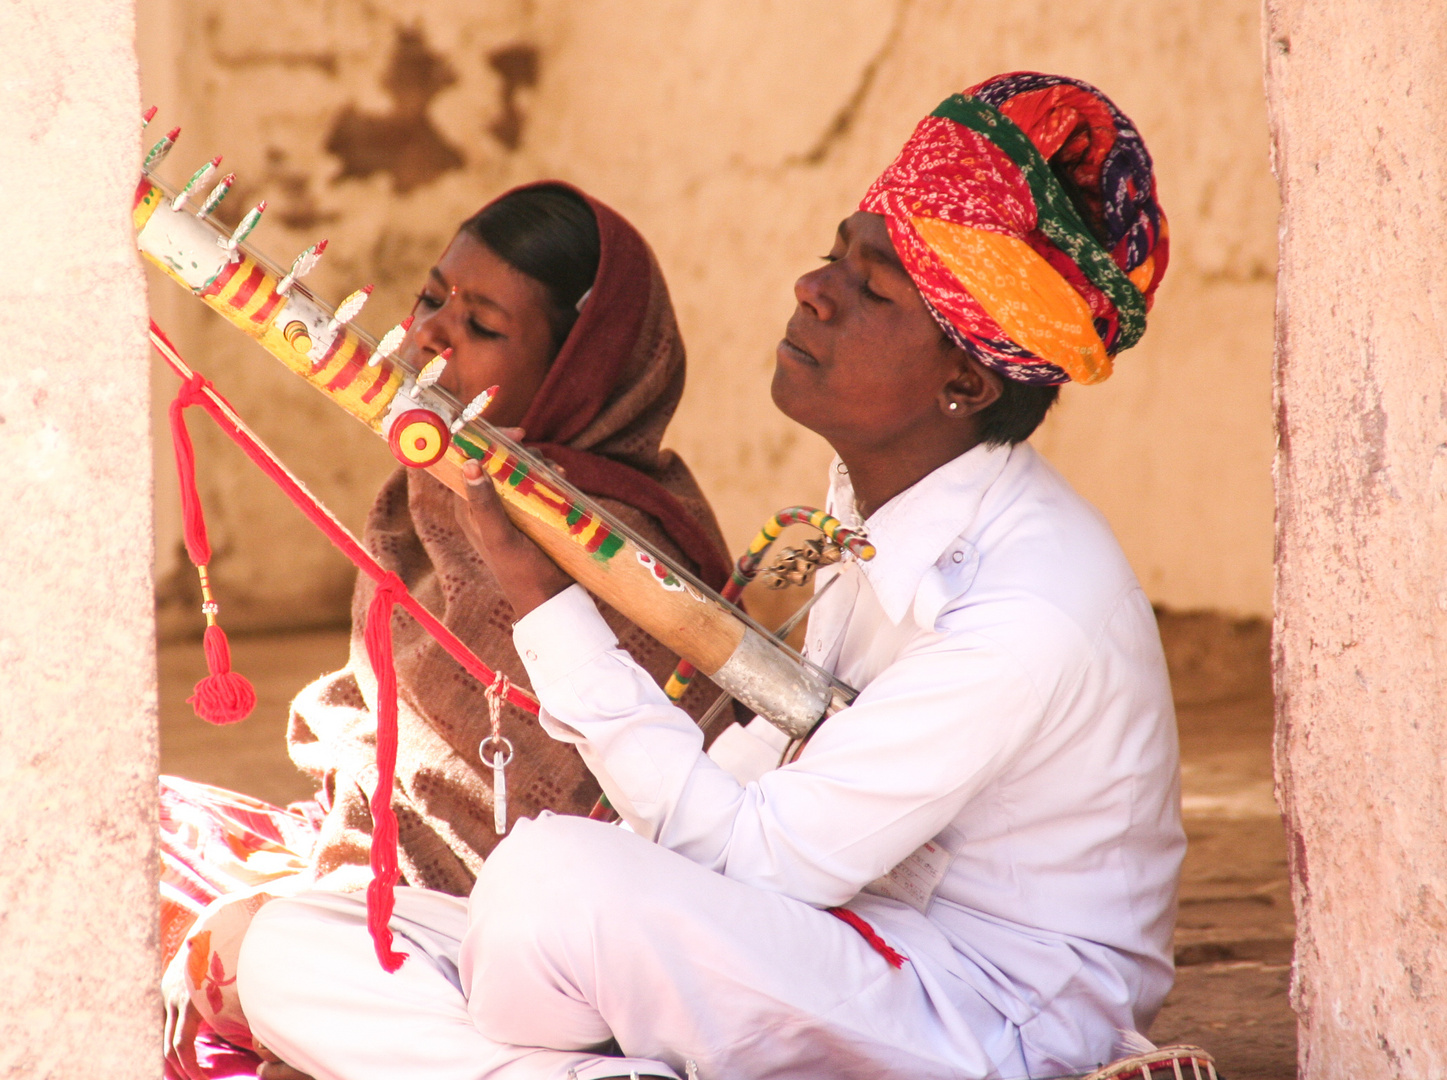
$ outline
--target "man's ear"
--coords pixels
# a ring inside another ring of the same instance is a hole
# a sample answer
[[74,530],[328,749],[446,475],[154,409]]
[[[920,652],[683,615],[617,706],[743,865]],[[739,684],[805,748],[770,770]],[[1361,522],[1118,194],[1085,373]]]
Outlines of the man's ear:
[[962,419],[974,416],[986,409],[998,400],[1002,392],[1001,376],[956,346],[952,349],[957,356],[956,374],[942,387],[939,396],[939,407],[948,417]]

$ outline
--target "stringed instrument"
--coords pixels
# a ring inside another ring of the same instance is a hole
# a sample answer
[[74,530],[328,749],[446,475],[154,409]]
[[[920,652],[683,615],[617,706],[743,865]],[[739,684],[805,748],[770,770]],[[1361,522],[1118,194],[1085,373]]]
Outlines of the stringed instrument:
[[[192,204],[219,164],[218,158],[199,168],[180,191],[169,188],[153,174],[177,137],[172,131],[147,156],[132,208],[141,254],[355,418],[386,440],[394,455],[411,468],[425,468],[453,491],[466,496],[461,467],[468,458],[479,460],[495,486],[511,519],[573,578],[684,659],[668,689],[680,692],[692,667],[794,739],[803,738],[822,718],[849,703],[856,692],[796,653],[732,603],[746,580],[737,570],[724,597],[644,542],[540,460],[477,415],[486,402],[462,402],[397,355],[407,324],[376,340],[353,324],[370,288],[353,294],[333,309],[299,281],[319,258],[326,242],[307,249],[285,272],[252,250],[245,240],[263,216],[264,201],[229,232],[212,215],[235,179],[225,176],[193,210]],[[873,557],[868,541],[819,511],[791,518],[811,521],[851,556]],[[752,574],[765,546],[777,536],[781,516],[739,562]]]

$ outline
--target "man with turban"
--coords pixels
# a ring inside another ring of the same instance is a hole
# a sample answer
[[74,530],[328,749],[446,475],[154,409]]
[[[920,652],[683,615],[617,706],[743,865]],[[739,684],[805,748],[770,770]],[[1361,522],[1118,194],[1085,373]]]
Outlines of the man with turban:
[[1114,1056],[1118,1039],[1147,1029],[1172,983],[1171,941],[1181,854],[1176,731],[1153,613],[1107,525],[1026,443],[1066,380],[1092,384],[1109,376],[1115,354],[1138,341],[1167,260],[1167,233],[1148,154],[1136,129],[1098,90],[1072,79],[1017,72],[951,97],[924,121],[840,229],[826,263],[796,283],[797,308],[778,350],[773,396],[782,411],[832,442],[829,509],[847,524],[867,529],[878,555],[822,571],[806,655],[861,691],[856,701],[818,726],[801,750],[758,721],[725,733],[706,756],[698,729],[619,648],[587,595],[509,524],[479,475],[468,509],[473,539],[521,616],[513,631],[553,737],[576,745],[630,829],[553,815],[522,823],[487,859],[468,906],[427,890],[399,890],[393,927],[411,957],[395,975],[376,965],[360,901],[324,893],[271,903],[257,917],[240,958],[240,993],[253,1030],[286,1065],[324,1079],[700,1076],[705,1079],[1026,1077],[1089,1071]]

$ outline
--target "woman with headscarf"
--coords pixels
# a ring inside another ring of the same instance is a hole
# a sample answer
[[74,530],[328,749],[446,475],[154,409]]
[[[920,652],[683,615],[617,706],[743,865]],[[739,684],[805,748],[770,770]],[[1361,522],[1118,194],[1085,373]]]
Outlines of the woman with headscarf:
[[861,691],[777,765],[781,740],[761,721],[727,732],[729,772],[706,754],[697,730],[617,646],[586,594],[508,523],[485,476],[469,467],[471,531],[520,617],[514,630],[552,737],[576,745],[631,830],[556,815],[520,823],[484,866],[467,904],[424,890],[400,890],[393,926],[414,952],[396,975],[377,966],[359,902],[319,892],[273,904],[259,915],[239,958],[239,990],[259,1037],[286,1064],[326,1080],[668,1076],[976,1080],[1087,1073],[1148,1027],[1171,985],[1175,894],[1183,848],[1173,707],[1153,612],[1107,525],[1026,442],[1065,382],[1098,383],[1139,335],[1166,262],[1166,234],[1149,157],[1134,127],[1097,89],[1072,79],[1020,72],[992,79],[941,104],[841,225],[825,265],[802,276],[772,381],[775,404],[836,448],[828,507],[849,527],[865,527],[878,554],[823,570],[806,637],[807,656]]
[[[464,402],[497,383],[487,417],[564,471],[568,479],[652,546],[718,587],[729,570],[722,539],[707,503],[682,460],[659,444],[684,387],[684,351],[662,274],[643,237],[610,208],[566,185],[545,182],[510,191],[464,223],[420,290],[401,356],[417,369],[450,349],[440,384]],[[243,1049],[251,1044],[234,992],[235,954],[252,915],[269,899],[307,888],[362,890],[370,882],[371,800],[376,780],[376,682],[362,636],[376,583],[360,574],[353,599],[351,655],[346,667],[307,686],[293,702],[288,742],[292,758],[320,787],[319,803],[288,811],[170,777],[162,789],[163,935],[170,966],[167,982],[173,1068],[203,1075],[226,1064],[224,1048],[205,1048],[211,1067],[193,1060],[192,1035],[199,1022]],[[492,774],[479,757],[479,743],[491,732],[486,691],[413,619],[398,608],[392,619],[400,733],[392,804],[399,823],[398,860],[404,882],[464,897],[495,844]],[[509,635],[514,614],[497,579],[467,541],[455,514],[459,501],[426,471],[401,468],[382,486],[365,525],[364,542],[375,558],[484,661],[524,688],[530,681]],[[530,715],[508,708],[506,733],[515,751],[507,773],[509,820],[545,811],[586,815],[601,790],[574,750],[549,738]],[[662,683],[677,657],[609,608],[604,616],[636,661]],[[705,685],[686,694],[682,706],[697,716],[717,692]]]

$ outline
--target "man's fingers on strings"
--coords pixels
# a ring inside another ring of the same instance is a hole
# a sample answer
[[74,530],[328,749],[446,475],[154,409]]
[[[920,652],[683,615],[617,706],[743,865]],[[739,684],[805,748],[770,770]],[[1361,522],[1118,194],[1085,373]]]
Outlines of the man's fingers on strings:
[[461,469],[467,486],[465,503],[460,501],[457,510],[458,520],[469,541],[483,557],[503,587],[504,592],[519,618],[569,585],[573,580],[555,564],[549,556],[511,522],[489,477],[477,461],[467,461]]
[[475,545],[480,541],[483,549],[514,540],[515,529],[507,517],[500,498],[487,474],[479,462],[470,459],[462,467],[462,473],[467,485],[465,509],[459,520]]

